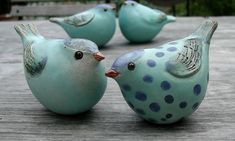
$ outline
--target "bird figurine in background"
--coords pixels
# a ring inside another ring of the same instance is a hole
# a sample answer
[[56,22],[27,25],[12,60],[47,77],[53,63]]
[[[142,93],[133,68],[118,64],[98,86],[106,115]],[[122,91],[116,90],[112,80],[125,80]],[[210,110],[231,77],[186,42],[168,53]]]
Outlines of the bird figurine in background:
[[192,114],[198,107],[204,98],[209,80],[209,45],[212,36],[217,27],[217,22],[211,19],[206,19],[196,31],[189,36],[185,38],[167,43],[159,47],[155,48],[134,51],[121,56],[114,62],[110,70],[106,72],[106,76],[113,78],[116,80],[120,87],[124,97],[129,106],[139,115],[146,120],[159,124],[168,124],[176,122]]
[[125,1],[121,8],[119,12],[119,23],[121,31],[126,38],[127,39],[131,42],[136,43],[142,43],[151,41],[161,30],[164,25],[168,23],[173,22],[175,21],[175,17],[166,15],[166,14],[159,10],[150,8],[140,4],[134,1],[128,0],[129,1]]
[[84,12],[76,14],[72,16],[60,18],[50,18],[50,21],[59,25],[64,29],[71,38],[82,38],[90,40],[96,43],[100,48],[105,47],[105,43],[106,44],[110,41],[113,36],[115,32],[116,26],[116,19],[114,9],[112,6],[105,4],[100,4],[93,8]]
[[96,44],[88,40],[82,39],[71,39],[67,40],[63,39],[45,39],[37,30],[35,25],[29,24],[20,24],[15,26],[15,29],[22,39],[24,49],[23,53],[24,71],[29,87],[34,95],[39,101],[43,105],[50,110],[56,113],[61,114],[69,115],[81,113],[86,111],[93,107],[101,98],[105,91],[107,83],[107,77],[104,76],[105,71],[104,62],[102,61],[105,57],[100,53]]

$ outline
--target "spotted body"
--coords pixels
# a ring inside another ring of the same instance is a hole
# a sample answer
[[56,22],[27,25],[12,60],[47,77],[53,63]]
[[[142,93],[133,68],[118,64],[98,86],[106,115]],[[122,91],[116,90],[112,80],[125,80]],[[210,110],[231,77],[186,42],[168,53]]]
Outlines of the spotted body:
[[68,17],[58,18],[50,18],[50,21],[57,24],[61,26],[71,38],[81,38],[90,40],[94,42],[100,47],[105,47],[106,44],[110,41],[114,34],[116,27],[116,21],[115,14],[112,7],[110,5],[104,4],[100,4],[95,7],[88,10]]
[[205,95],[207,87],[209,75],[209,60],[208,55],[209,51],[208,36],[211,36],[217,27],[217,23],[215,21],[208,19],[198,28],[201,29],[205,26],[207,27],[207,34],[201,34],[200,29],[193,34],[183,39],[167,43],[159,47],[148,49],[134,51],[121,56],[114,62],[111,70],[106,73],[107,76],[112,77],[117,81],[121,89],[123,95],[129,106],[141,117],[151,122],[159,124],[166,124],[173,123],[192,114],[198,107],[201,103]]
[[30,24],[25,25],[21,24],[14,27],[22,39],[24,50],[24,55],[23,53],[25,76],[28,84],[33,94],[38,100],[40,103],[50,110],[56,113],[68,115],[76,114],[84,112],[92,108],[102,97],[106,88],[107,83],[107,79],[104,75],[105,71],[103,60],[104,56],[100,53],[96,44],[88,40],[82,39],[46,39],[40,35],[35,26]]

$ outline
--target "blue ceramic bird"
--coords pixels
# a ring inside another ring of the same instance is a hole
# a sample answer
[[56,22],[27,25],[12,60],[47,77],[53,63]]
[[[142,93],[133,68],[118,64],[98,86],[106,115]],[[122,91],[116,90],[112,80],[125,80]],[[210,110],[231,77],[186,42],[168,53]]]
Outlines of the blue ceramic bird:
[[119,23],[121,31],[126,38],[131,42],[137,43],[148,42],[152,40],[161,30],[164,25],[168,23],[173,22],[175,21],[175,17],[171,16],[167,16],[166,14],[159,10],[150,8],[140,4],[134,1],[125,1],[125,2],[122,6],[119,13]]
[[111,6],[106,4],[101,4],[91,9],[81,13],[79,13],[69,17],[59,18],[50,18],[50,21],[59,25],[64,29],[71,38],[82,38],[90,40],[94,42],[100,47],[104,47],[104,46],[113,36],[115,31],[116,25],[115,13],[114,13],[113,9],[115,9]]
[[208,19],[192,34],[185,38],[167,43],[157,48],[147,49],[134,51],[121,56],[113,63],[111,70],[106,72],[106,76],[114,78],[120,86],[123,95],[126,101],[133,110],[143,118],[151,122],[161,124],[166,124],[173,123],[192,114],[198,107],[202,101],[205,95],[207,87],[209,75],[209,67],[208,63],[209,47],[210,41],[213,34],[217,27],[217,22],[210,19]]
[[39,101],[43,105],[47,108],[56,113],[69,115],[73,114],[77,114],[88,110],[96,104],[102,97],[106,88],[107,83],[107,79],[104,74],[105,73],[105,69],[103,61],[104,57],[98,50],[96,44],[88,40],[82,39],[74,39],[70,40],[58,39],[46,39],[39,33],[34,25],[29,24],[25,25],[21,24],[15,26],[15,29],[22,39],[24,49],[23,54],[25,76],[28,83],[29,87],[34,95]]

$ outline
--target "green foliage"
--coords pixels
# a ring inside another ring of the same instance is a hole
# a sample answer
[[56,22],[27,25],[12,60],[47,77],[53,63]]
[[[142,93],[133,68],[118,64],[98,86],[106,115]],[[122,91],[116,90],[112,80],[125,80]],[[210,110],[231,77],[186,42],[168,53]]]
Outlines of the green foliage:
[[[188,11],[190,16],[212,16],[231,15],[235,15],[235,0],[189,0],[189,11]],[[182,2],[181,3],[176,5],[176,14],[179,16],[185,16],[187,12],[186,3],[187,0],[182,0]],[[112,2],[116,3],[118,9],[121,5],[125,0],[112,0]],[[140,2],[141,3],[147,5],[151,7],[155,7],[148,2],[148,0],[139,0]],[[164,8],[156,6],[160,9],[166,12],[168,11],[168,8]],[[87,2],[94,1],[96,0],[76,0],[82,2]]]
[[[234,15],[235,13],[235,0],[189,0],[190,5],[189,6],[189,15],[192,16],[213,16],[230,15]],[[176,6],[177,15],[186,15],[186,2],[184,2]]]

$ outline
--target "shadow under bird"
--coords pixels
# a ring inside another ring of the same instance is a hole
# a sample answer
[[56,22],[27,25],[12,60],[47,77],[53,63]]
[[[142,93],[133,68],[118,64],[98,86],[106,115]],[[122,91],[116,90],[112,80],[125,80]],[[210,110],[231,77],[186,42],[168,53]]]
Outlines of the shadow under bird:
[[173,22],[175,21],[175,17],[167,15],[161,11],[156,9],[152,9],[136,2],[134,1],[125,1],[121,8],[119,12],[119,23],[121,31],[126,38],[127,39],[131,42],[136,43],[150,42],[161,30],[164,25],[168,23]]
[[60,18],[50,18],[50,21],[59,25],[64,29],[71,38],[82,38],[90,40],[96,43],[99,47],[103,47],[110,41],[113,36],[115,32],[116,26],[116,19],[114,9],[112,6],[105,4],[100,4],[93,8],[84,12],[76,14],[72,16]]
[[159,124],[168,124],[176,122],[192,114],[198,107],[204,98],[209,80],[209,45],[212,36],[217,27],[217,22],[211,19],[206,19],[196,31],[189,36],[185,38],[167,43],[159,47],[155,48],[134,51],[120,56],[113,64],[111,70],[106,72],[106,76],[113,78],[116,80],[120,87],[124,97],[129,106],[141,117],[151,122]]
[[39,101],[43,105],[47,108],[56,113],[63,114],[68,114],[68,115],[81,113],[86,111],[93,107],[102,97],[106,88],[107,83],[107,79],[104,74],[105,72],[104,62],[102,61],[105,57],[100,53],[96,44],[88,40],[82,39],[71,39],[67,40],[63,39],[46,39],[39,33],[34,25],[28,24],[26,25],[20,24],[15,26],[15,29],[22,39],[24,49],[23,54],[24,70],[26,79],[31,90],[34,95]]

